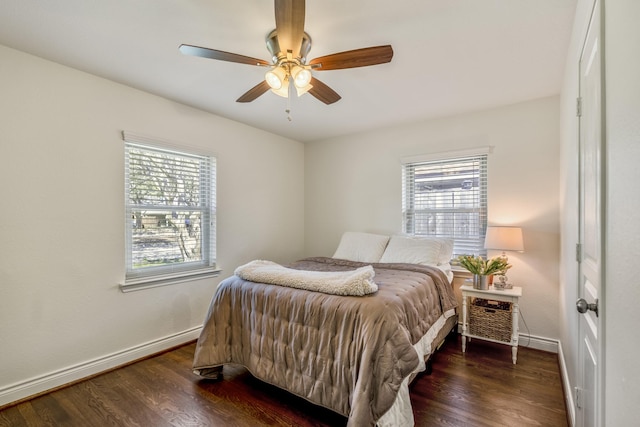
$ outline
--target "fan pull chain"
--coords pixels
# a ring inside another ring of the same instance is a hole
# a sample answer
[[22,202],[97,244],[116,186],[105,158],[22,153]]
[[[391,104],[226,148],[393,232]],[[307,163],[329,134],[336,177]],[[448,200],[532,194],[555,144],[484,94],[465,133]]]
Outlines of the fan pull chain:
[[290,123],[292,121],[291,112],[290,97],[291,91],[290,89],[292,88],[289,87],[287,99],[286,103],[287,103],[286,107],[285,112],[287,115],[287,119]]

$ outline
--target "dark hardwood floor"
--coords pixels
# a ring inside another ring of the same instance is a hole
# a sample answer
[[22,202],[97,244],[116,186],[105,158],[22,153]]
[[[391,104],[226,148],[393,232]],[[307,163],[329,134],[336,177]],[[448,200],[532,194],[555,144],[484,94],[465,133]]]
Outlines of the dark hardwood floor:
[[[216,382],[203,380],[191,372],[194,343],[44,395],[0,411],[0,426],[227,426],[345,426],[347,419],[256,379],[242,367],[224,367],[224,381]],[[518,365],[511,364],[511,347],[474,340],[469,344],[465,356],[460,352],[460,337],[452,335],[434,358],[432,375],[420,375],[411,385],[411,398],[417,426],[568,426],[556,354],[520,347],[518,354]]]

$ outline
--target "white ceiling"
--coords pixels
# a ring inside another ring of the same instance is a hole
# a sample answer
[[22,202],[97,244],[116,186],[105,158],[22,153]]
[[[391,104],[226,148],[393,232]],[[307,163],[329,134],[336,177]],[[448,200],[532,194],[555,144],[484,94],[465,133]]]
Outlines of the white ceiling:
[[1,0],[0,5],[0,44],[10,47],[226,117],[280,135],[305,142],[409,122],[479,110],[559,94],[576,0],[307,0],[305,29],[313,40],[309,59],[328,54],[375,45],[392,44],[394,52],[392,63],[356,69],[314,72],[315,76],[341,95],[342,99],[329,107],[309,95],[291,99],[292,121],[288,122],[285,111],[288,101],[269,92],[249,104],[235,103],[236,99],[264,77],[265,68],[181,55],[177,48],[182,42],[269,60],[264,38],[275,27],[273,0]]

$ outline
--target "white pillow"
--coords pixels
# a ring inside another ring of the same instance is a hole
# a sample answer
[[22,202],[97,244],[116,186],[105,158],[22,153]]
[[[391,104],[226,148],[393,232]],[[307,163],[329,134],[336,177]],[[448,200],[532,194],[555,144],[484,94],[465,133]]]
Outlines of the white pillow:
[[453,256],[454,243],[454,239],[450,238],[437,237],[425,236],[416,236],[408,234],[399,234],[398,237],[405,237],[410,239],[421,240],[435,240],[441,244],[440,249],[438,256],[438,260],[436,265],[445,265],[450,264],[451,260]]
[[436,238],[441,242],[441,246],[438,258],[438,265],[444,265],[449,264],[453,256],[454,240],[450,238]]
[[380,260],[381,263],[410,263],[435,266],[438,265],[442,243],[437,239],[425,238],[416,238],[396,235],[392,236],[386,249]]
[[356,232],[345,232],[342,237],[337,249],[333,256],[335,258],[361,262],[375,263],[379,262],[380,258],[385,250],[390,236]]

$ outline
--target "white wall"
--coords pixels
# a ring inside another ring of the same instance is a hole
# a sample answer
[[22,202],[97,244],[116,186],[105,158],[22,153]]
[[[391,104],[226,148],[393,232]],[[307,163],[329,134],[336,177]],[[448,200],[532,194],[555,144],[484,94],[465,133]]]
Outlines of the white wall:
[[[637,308],[640,292],[636,277],[637,261],[640,257],[638,238],[640,232],[640,194],[637,189],[640,176],[638,161],[640,157],[640,57],[636,54],[640,41],[640,28],[637,24],[637,18],[640,14],[640,3],[636,0],[604,0],[605,122],[605,247],[604,251],[605,278],[601,291],[601,338],[604,342],[604,354],[603,361],[605,380],[602,391],[604,398],[604,416],[599,425],[608,426],[638,425],[638,412],[637,405],[640,400],[640,366],[636,357],[639,349],[637,327],[640,322],[640,312]],[[572,40],[569,50],[562,95],[561,184],[564,189],[562,197],[562,259],[560,320],[561,324],[561,340],[567,367],[568,389],[579,386],[578,337],[577,314],[574,307],[577,296],[577,276],[575,268],[575,244],[578,240],[577,229],[577,163],[578,125],[575,115],[575,99],[578,93],[578,60],[594,0],[578,0]]]
[[[202,322],[216,285],[238,265],[255,258],[266,258],[283,263],[298,258],[303,254],[304,220],[304,145],[81,72],[0,46],[0,183],[2,202],[0,219],[0,405],[106,367],[197,336],[197,328]],[[123,294],[118,287],[124,277],[124,247],[123,144],[119,136],[122,129],[208,150],[218,155],[218,261],[223,270],[221,277]]]
[[[374,132],[310,143],[305,146],[305,254],[331,256],[337,247],[341,234],[348,230],[389,234],[401,232],[401,157],[491,145],[496,148],[489,158],[489,225],[521,225],[524,232],[525,252],[508,254],[514,266],[508,277],[525,289],[521,307],[532,335],[554,339],[558,339],[559,181],[559,97],[551,97],[492,110],[395,127]],[[521,332],[527,332],[521,323]]]
[[640,256],[640,194],[638,187],[640,183],[640,97],[640,27],[637,22],[640,15],[640,3],[636,0],[605,0],[605,7],[605,60],[606,146],[605,150],[606,166],[606,219],[605,258],[606,272],[604,289],[605,363],[605,426],[637,425],[640,399],[640,364],[637,357],[640,347],[638,328],[640,324],[640,285],[637,275],[637,264]]

